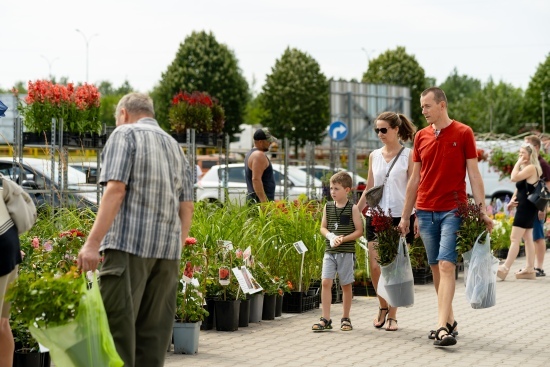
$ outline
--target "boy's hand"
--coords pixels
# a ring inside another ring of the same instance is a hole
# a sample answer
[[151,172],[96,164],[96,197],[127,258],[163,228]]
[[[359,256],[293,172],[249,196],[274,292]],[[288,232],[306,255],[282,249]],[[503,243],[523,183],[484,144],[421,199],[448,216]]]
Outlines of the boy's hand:
[[339,235],[341,236],[337,236],[334,240],[334,246],[331,247],[338,247],[343,241],[343,237],[345,236]]

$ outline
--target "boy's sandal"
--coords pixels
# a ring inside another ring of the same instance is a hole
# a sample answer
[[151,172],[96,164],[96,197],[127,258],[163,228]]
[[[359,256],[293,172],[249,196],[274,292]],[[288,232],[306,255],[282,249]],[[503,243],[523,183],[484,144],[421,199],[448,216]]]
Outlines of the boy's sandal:
[[[432,343],[436,346],[443,346],[441,347],[454,345],[457,343],[456,339],[453,335],[449,333],[448,329],[445,327],[441,327],[436,331],[434,343]],[[440,336],[440,335],[444,331],[444,335]]]
[[[328,320],[323,317],[321,317],[320,320],[320,322],[313,325],[312,327],[312,331],[316,332],[320,332],[328,330],[332,330],[332,319]],[[323,322],[323,324],[320,323]]]
[[391,328],[393,322],[394,324],[395,322],[395,326],[397,326],[397,320],[392,318],[387,317],[388,325],[386,328],[386,331],[396,331],[399,329],[397,328]]
[[343,331],[349,331],[353,330],[352,323],[351,325],[351,320],[348,318],[342,318],[341,321],[341,326],[340,330]]
[[383,319],[382,319],[382,323],[378,325],[373,321],[373,326],[376,328],[381,328],[385,325],[387,316],[389,312],[389,308],[388,307],[384,308],[380,308],[379,306],[379,311],[377,319],[377,322],[381,322],[380,320],[382,315],[382,312],[385,311],[385,314]]

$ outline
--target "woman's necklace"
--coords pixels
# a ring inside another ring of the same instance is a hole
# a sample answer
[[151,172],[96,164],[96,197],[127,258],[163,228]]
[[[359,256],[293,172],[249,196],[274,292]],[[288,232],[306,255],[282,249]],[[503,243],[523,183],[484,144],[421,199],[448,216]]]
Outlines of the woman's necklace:
[[341,210],[339,214],[338,213],[336,205],[336,203],[335,201],[334,210],[335,214],[338,219],[339,220],[335,223],[334,224],[334,230],[338,230],[338,226],[341,221],[341,217],[343,213],[347,207],[349,203],[349,199],[346,203],[346,204]]

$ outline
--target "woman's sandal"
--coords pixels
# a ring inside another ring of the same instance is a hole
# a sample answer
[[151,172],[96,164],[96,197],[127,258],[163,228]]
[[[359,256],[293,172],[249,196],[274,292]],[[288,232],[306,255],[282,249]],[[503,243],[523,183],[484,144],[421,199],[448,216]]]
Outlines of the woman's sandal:
[[392,324],[393,321],[397,327],[397,320],[392,318],[387,317],[388,325],[386,328],[386,331],[396,331],[399,329],[397,328],[391,328]]
[[[453,325],[450,325],[448,322],[446,326],[450,334],[456,338],[458,335],[458,331],[456,330],[457,324],[456,319],[453,323]],[[436,339],[436,330],[431,330],[428,336],[428,339]]]
[[[312,331],[316,332],[320,332],[324,331],[331,330],[333,329],[332,324],[332,319],[328,320],[323,317],[321,317],[320,320],[320,322],[313,325],[312,327]],[[320,323],[323,322],[323,324]]]
[[381,328],[385,325],[387,316],[389,312],[389,308],[388,307],[384,308],[380,308],[379,306],[379,311],[377,319],[377,322],[381,322],[380,320],[383,311],[386,311],[383,319],[381,324],[377,325],[376,322],[373,321],[373,326],[380,329]]
[[[455,345],[457,343],[456,339],[449,331],[446,327],[441,327],[436,331],[435,335],[435,339],[433,344],[436,346],[440,346],[442,347]],[[445,333],[445,335],[441,336],[440,335],[441,331]]]
[[341,321],[341,326],[340,330],[343,331],[349,331],[353,330],[353,329],[350,318],[342,318]]

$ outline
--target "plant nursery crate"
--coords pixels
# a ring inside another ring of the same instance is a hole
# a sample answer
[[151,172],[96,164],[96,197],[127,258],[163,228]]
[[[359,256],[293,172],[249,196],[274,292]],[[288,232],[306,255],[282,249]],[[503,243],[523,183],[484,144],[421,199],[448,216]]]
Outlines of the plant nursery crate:
[[376,292],[373,286],[371,285],[365,285],[367,286],[361,285],[353,285],[352,290],[354,296],[361,296],[376,297]]
[[291,292],[290,294],[286,294],[283,298],[283,307],[282,311],[286,313],[301,313],[318,308],[319,300],[319,294],[312,295],[308,296],[302,292]]
[[431,273],[430,274],[426,274],[417,276],[414,276],[414,284],[418,285],[422,285],[429,284],[433,282],[433,277]]

